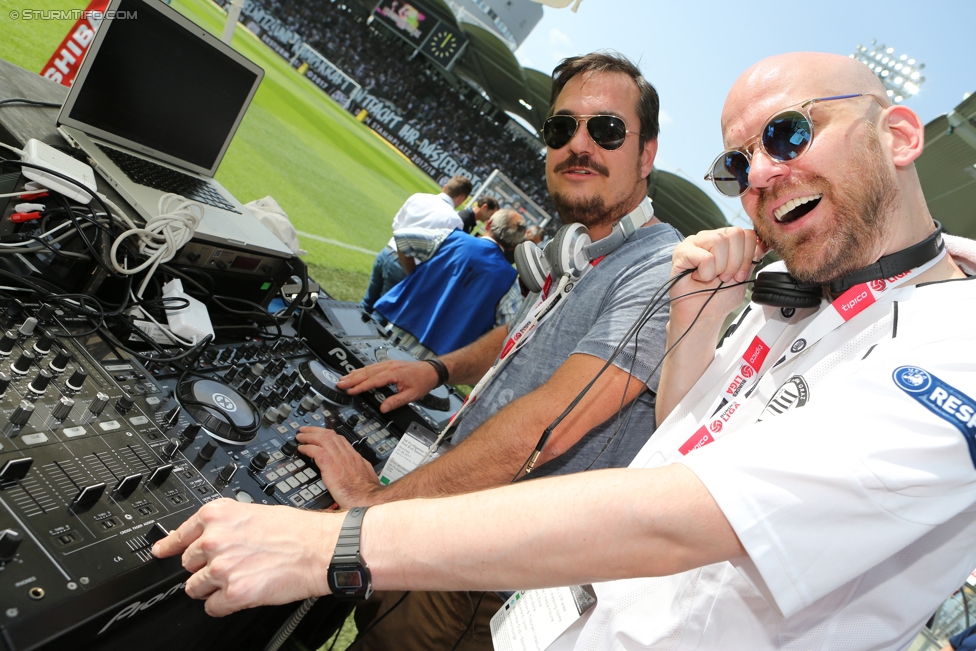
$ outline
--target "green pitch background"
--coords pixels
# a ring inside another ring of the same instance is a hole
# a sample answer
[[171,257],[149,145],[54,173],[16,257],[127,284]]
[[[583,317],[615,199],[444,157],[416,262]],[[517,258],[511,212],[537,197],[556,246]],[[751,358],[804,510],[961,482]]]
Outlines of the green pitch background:
[[[379,251],[389,238],[392,218],[403,201],[414,192],[437,192],[436,184],[385,141],[359,122],[239,24],[231,45],[264,68],[266,75],[218,171],[216,178],[244,203],[271,194],[290,217],[295,229],[368,250]],[[0,0],[0,58],[39,72],[71,27],[72,20],[11,20],[11,10],[85,8],[86,0]],[[373,255],[307,238],[300,239],[311,274],[329,293],[343,300],[359,300],[365,291]],[[174,0],[171,5],[216,35],[221,33],[226,16],[217,6],[205,0]]]

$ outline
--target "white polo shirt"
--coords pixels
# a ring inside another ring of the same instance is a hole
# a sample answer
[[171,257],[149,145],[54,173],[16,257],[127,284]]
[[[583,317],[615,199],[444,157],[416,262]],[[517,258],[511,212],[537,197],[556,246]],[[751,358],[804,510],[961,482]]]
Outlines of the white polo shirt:
[[[404,228],[452,229],[463,228],[463,222],[455,209],[453,200],[444,192],[437,194],[418,193],[410,196],[395,216],[391,228],[395,232]],[[387,246],[397,251],[395,238],[391,237]]]
[[[874,305],[771,373],[774,381],[762,384],[744,401],[739,426],[722,438],[683,457],[674,454],[703,418],[751,339],[775,308],[753,305],[734,334],[721,346],[712,365],[635,459],[633,467],[659,467],[671,458],[690,467],[708,488],[742,542],[749,556],[668,577],[597,583],[598,604],[549,649],[742,649],[752,651],[780,649],[907,649],[929,616],[976,566],[976,278],[898,289],[894,303]],[[776,360],[813,315],[788,328],[769,354]]]

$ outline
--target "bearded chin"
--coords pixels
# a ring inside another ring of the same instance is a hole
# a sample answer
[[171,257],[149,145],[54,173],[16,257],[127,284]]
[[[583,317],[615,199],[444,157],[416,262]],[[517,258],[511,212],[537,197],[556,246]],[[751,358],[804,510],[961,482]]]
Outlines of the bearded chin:
[[595,196],[581,199],[571,198],[559,192],[552,194],[552,199],[560,219],[565,224],[579,223],[590,229],[600,225],[607,224],[623,216],[627,208],[627,202],[623,201],[609,206],[601,196]]

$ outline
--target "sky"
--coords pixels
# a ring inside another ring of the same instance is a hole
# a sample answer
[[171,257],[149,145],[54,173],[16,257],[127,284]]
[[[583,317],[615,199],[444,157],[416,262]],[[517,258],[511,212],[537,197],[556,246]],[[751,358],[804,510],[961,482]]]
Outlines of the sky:
[[926,80],[917,95],[905,101],[926,123],[958,106],[967,92],[976,92],[976,0],[888,0],[800,0],[772,2],[703,0],[678,2],[671,0],[583,0],[577,12],[544,7],[544,17],[515,53],[521,64],[549,74],[561,58],[603,49],[614,49],[636,62],[661,96],[661,132],[656,167],[680,175],[699,185],[722,208],[730,222],[740,225],[749,224],[737,199],[724,199],[703,177],[706,169],[723,148],[719,120],[725,96],[736,78],[752,64],[770,55],[802,50],[852,54],[858,45],[870,45],[872,38],[926,65],[922,73]]

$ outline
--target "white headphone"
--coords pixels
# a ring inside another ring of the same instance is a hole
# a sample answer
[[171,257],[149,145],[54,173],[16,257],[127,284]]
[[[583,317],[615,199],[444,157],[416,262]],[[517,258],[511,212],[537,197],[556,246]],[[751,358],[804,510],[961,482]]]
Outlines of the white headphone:
[[645,197],[633,211],[613,224],[610,235],[595,242],[591,241],[587,228],[581,224],[570,224],[562,227],[544,249],[529,241],[522,242],[515,248],[515,263],[521,280],[531,292],[541,292],[550,273],[555,280],[567,275],[575,279],[581,277],[589,263],[616,250],[639,228],[655,217],[650,199]]

